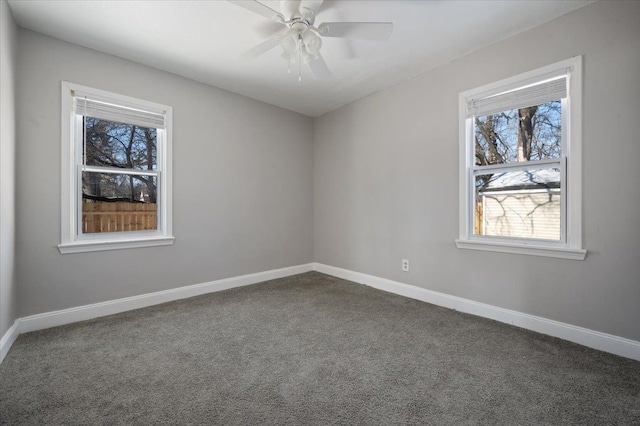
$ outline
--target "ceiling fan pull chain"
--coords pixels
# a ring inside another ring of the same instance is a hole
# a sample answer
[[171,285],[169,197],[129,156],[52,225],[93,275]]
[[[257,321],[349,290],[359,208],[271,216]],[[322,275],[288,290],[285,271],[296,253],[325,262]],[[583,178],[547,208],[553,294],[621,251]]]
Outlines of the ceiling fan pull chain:
[[298,82],[302,82],[301,69],[301,54],[302,44],[302,40],[299,35],[297,46],[297,52],[298,72]]

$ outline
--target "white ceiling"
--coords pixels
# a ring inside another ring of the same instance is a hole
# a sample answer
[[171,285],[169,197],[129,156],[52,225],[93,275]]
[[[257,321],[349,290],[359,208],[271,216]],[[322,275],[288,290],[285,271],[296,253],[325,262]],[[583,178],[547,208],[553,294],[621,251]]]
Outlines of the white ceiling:
[[[321,115],[352,101],[390,86],[501,40],[589,4],[594,0],[461,0],[396,0],[376,1],[354,0],[325,0],[315,23],[338,21],[389,21],[395,23],[391,39],[386,42],[324,38],[321,51],[332,73],[328,80],[316,80],[307,66],[302,69],[303,81],[298,83],[296,73],[287,74],[287,61],[281,58],[279,46],[249,63],[232,59],[267,38],[280,28],[278,24],[224,0],[147,0],[143,1],[105,0],[9,0],[9,5],[19,26],[180,75],[313,117]],[[279,12],[279,0],[261,0],[265,4]]]

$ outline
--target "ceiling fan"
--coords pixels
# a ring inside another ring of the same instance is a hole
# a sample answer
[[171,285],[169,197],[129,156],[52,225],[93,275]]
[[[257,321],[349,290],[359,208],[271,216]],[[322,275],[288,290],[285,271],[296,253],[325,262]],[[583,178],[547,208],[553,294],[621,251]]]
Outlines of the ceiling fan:
[[238,56],[238,59],[249,60],[253,59],[280,45],[283,51],[282,55],[289,63],[289,73],[293,64],[298,64],[298,81],[301,81],[301,64],[308,64],[316,78],[322,79],[330,76],[330,71],[320,52],[322,44],[322,37],[330,37],[375,40],[388,40],[393,30],[393,22],[325,22],[314,27],[315,19],[324,0],[281,0],[281,13],[255,0],[228,0],[236,5],[284,25],[285,28],[273,37],[266,40]]

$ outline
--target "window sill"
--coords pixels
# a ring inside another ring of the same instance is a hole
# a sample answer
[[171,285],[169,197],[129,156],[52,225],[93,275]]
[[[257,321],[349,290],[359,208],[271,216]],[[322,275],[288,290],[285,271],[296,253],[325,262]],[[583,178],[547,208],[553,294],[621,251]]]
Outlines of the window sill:
[[132,239],[120,240],[81,241],[68,242],[58,245],[58,248],[61,254],[67,254],[98,251],[123,249],[158,246],[172,245],[176,237],[170,236],[172,237],[159,237]]
[[545,246],[537,246],[518,244],[513,244],[501,242],[493,242],[456,239],[456,246],[460,249],[465,249],[487,251],[516,254],[520,254],[558,258],[574,260],[584,260],[586,256],[587,250]]

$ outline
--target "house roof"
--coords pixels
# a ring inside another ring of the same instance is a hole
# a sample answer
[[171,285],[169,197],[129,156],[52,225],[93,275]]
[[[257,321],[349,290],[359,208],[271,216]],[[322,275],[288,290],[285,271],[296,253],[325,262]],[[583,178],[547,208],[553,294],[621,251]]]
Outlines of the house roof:
[[536,169],[534,170],[524,170],[496,173],[491,176],[492,177],[477,189],[481,192],[532,189],[559,188],[561,180],[560,169]]

